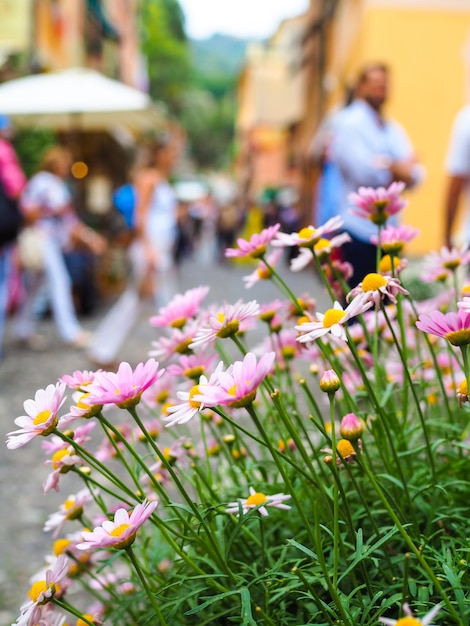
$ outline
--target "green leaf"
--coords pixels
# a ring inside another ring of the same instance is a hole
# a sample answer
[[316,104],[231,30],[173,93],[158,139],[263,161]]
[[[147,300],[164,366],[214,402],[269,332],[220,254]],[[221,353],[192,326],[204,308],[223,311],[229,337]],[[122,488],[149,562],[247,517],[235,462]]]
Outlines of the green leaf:
[[288,539],[288,544],[292,545],[304,553],[311,558],[317,561],[318,561],[318,556],[313,552],[301,544],[296,541],[292,539]]

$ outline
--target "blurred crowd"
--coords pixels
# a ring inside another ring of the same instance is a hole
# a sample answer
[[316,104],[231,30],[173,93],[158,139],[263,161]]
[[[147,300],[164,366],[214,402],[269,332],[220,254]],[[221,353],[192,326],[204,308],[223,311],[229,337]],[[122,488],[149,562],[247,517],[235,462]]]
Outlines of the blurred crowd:
[[[47,342],[36,330],[38,320],[47,314],[52,317],[59,338],[69,347],[85,350],[94,366],[112,367],[116,364],[119,349],[139,317],[142,306],[147,300],[162,308],[178,291],[178,266],[196,254],[202,254],[208,263],[226,263],[225,249],[234,245],[238,236],[248,237],[266,227],[280,221],[288,231],[299,227],[298,198],[293,189],[268,190],[257,200],[242,201],[233,182],[227,179],[212,188],[204,180],[192,179],[175,181],[174,173],[179,157],[179,144],[169,132],[163,131],[144,141],[138,149],[126,183],[112,190],[112,208],[104,229],[91,228],[77,213],[70,176],[74,156],[66,146],[56,145],[46,150],[36,173],[27,180],[12,144],[13,130],[9,118],[0,115],[0,233],[0,347],[3,343],[6,319],[12,317],[10,328],[17,346],[37,351],[47,349]],[[100,302],[100,274],[106,259],[116,254],[124,259],[122,284],[117,297],[107,311],[105,304],[98,309],[105,312],[93,335],[84,329],[80,321],[84,314],[92,313]]]
[[[110,191],[112,207],[105,231],[90,227],[77,213],[69,178],[73,161],[69,148],[57,144],[45,152],[37,172],[27,180],[11,143],[11,120],[0,114],[0,349],[8,315],[13,316],[12,331],[18,344],[36,350],[45,348],[44,338],[35,332],[38,318],[50,311],[60,338],[67,346],[84,349],[95,366],[114,367],[121,346],[140,315],[142,304],[147,300],[162,308],[178,291],[178,266],[202,250],[208,263],[226,263],[225,250],[234,246],[238,237],[247,239],[264,228],[278,224],[284,232],[301,234],[303,229],[313,229],[331,220],[338,220],[341,243],[340,258],[346,279],[353,288],[366,274],[376,271],[382,224],[398,227],[398,215],[382,215],[379,201],[376,220],[366,219],[353,206],[353,194],[360,188],[378,189],[384,202],[401,190],[418,186],[426,174],[404,129],[397,121],[388,119],[383,112],[389,93],[389,70],[382,62],[364,66],[345,104],[326,117],[311,146],[311,158],[319,164],[320,172],[310,216],[301,211],[298,192],[294,187],[267,188],[256,198],[240,194],[232,181],[211,185],[199,178],[175,180],[175,168],[181,156],[181,142],[169,131],[161,131],[139,144],[127,182]],[[448,192],[444,207],[446,244],[451,246],[451,235],[459,201],[470,179],[470,109],[466,106],[457,118],[450,143],[447,167],[449,176]],[[80,314],[93,310],[100,290],[97,280],[103,257],[118,249],[125,260],[126,276],[118,298],[104,315],[93,335],[81,328]],[[299,252],[294,246],[287,251],[286,261],[294,259]]]

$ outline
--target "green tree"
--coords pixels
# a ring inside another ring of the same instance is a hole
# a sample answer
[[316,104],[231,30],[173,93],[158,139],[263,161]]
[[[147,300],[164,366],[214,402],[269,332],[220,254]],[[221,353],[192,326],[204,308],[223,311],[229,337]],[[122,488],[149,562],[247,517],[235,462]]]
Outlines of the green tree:
[[152,98],[163,102],[168,106],[170,113],[177,114],[181,113],[183,95],[191,83],[191,69],[189,49],[184,26],[184,15],[177,0],[144,0],[141,6],[141,16],[142,48],[147,60],[150,92]]

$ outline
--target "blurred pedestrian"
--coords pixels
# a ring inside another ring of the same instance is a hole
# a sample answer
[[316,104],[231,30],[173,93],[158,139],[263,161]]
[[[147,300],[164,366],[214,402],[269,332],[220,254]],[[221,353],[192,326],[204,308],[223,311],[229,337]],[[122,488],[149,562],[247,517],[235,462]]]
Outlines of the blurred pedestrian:
[[35,334],[36,319],[34,313],[35,298],[44,283],[49,297],[53,317],[60,337],[67,344],[73,347],[84,347],[89,339],[89,333],[83,330],[76,316],[72,293],[72,282],[65,263],[64,251],[76,245],[83,245],[96,254],[100,254],[104,251],[106,244],[104,239],[81,221],[74,211],[71,194],[66,182],[72,163],[72,155],[66,147],[56,146],[48,150],[44,155],[38,171],[27,184],[21,196],[20,201],[26,224],[30,227],[31,240],[38,249],[37,254],[36,267],[25,268],[26,296],[17,314],[14,327],[18,340],[30,348],[40,348],[44,343],[43,339]]
[[10,142],[11,136],[11,122],[7,116],[0,115],[0,232],[0,357],[2,352],[4,330],[8,309],[11,281],[15,270],[14,259],[14,245],[19,229],[21,220],[17,200],[27,181],[19,162],[14,149]]
[[243,214],[240,208],[238,198],[231,198],[219,204],[216,222],[216,230],[217,254],[219,262],[224,263],[226,262],[225,252],[226,248],[233,247],[237,235],[243,225]]
[[[396,122],[385,117],[383,112],[389,93],[389,71],[386,65],[379,63],[373,63],[365,66],[360,73],[356,84],[354,101],[342,111],[335,121],[332,155],[341,175],[341,201],[340,214],[344,222],[344,229],[352,239],[342,246],[343,261],[349,262],[353,268],[353,274],[348,282],[351,287],[357,285],[367,273],[376,271],[377,248],[371,241],[371,236],[377,235],[377,228],[371,221],[351,212],[352,206],[348,199],[349,194],[362,186],[369,187],[386,187],[394,181],[402,181],[409,189],[421,181],[424,171],[403,128]],[[396,218],[391,218],[390,223],[396,222]]]
[[317,167],[319,171],[315,191],[313,207],[313,218],[312,223],[318,226],[325,224],[330,219],[338,215],[341,204],[341,176],[332,154],[336,125],[342,113],[353,101],[354,93],[353,89],[347,89],[344,102],[338,107],[327,113],[320,124],[313,138],[309,148],[309,156],[313,165]]
[[158,306],[165,305],[174,293],[176,277],[174,256],[177,237],[178,200],[169,180],[178,156],[176,144],[170,133],[162,132],[149,144],[146,164],[135,174],[135,189],[137,201],[135,220],[136,243],[133,247],[133,254],[139,253],[142,257],[142,285],[153,297]]
[[[464,194],[468,197],[466,199],[470,204],[470,103],[459,111],[454,120],[449,145],[446,166],[448,177],[445,201],[445,221],[444,242],[447,247],[452,247],[452,232],[461,199]],[[463,243],[470,245],[470,210],[467,210],[464,228]]]

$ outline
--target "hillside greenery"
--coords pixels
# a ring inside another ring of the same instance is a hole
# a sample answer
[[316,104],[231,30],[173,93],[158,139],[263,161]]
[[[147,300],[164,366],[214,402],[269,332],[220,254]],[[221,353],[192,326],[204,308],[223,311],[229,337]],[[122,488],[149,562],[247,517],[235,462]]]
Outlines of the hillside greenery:
[[225,167],[230,163],[234,137],[234,123],[236,107],[236,85],[248,41],[220,34],[201,40],[189,40],[185,33],[184,15],[177,0],[143,0],[141,11],[142,48],[147,60],[151,96],[165,104],[171,117],[179,121],[187,132],[190,155],[197,168],[208,169]]

